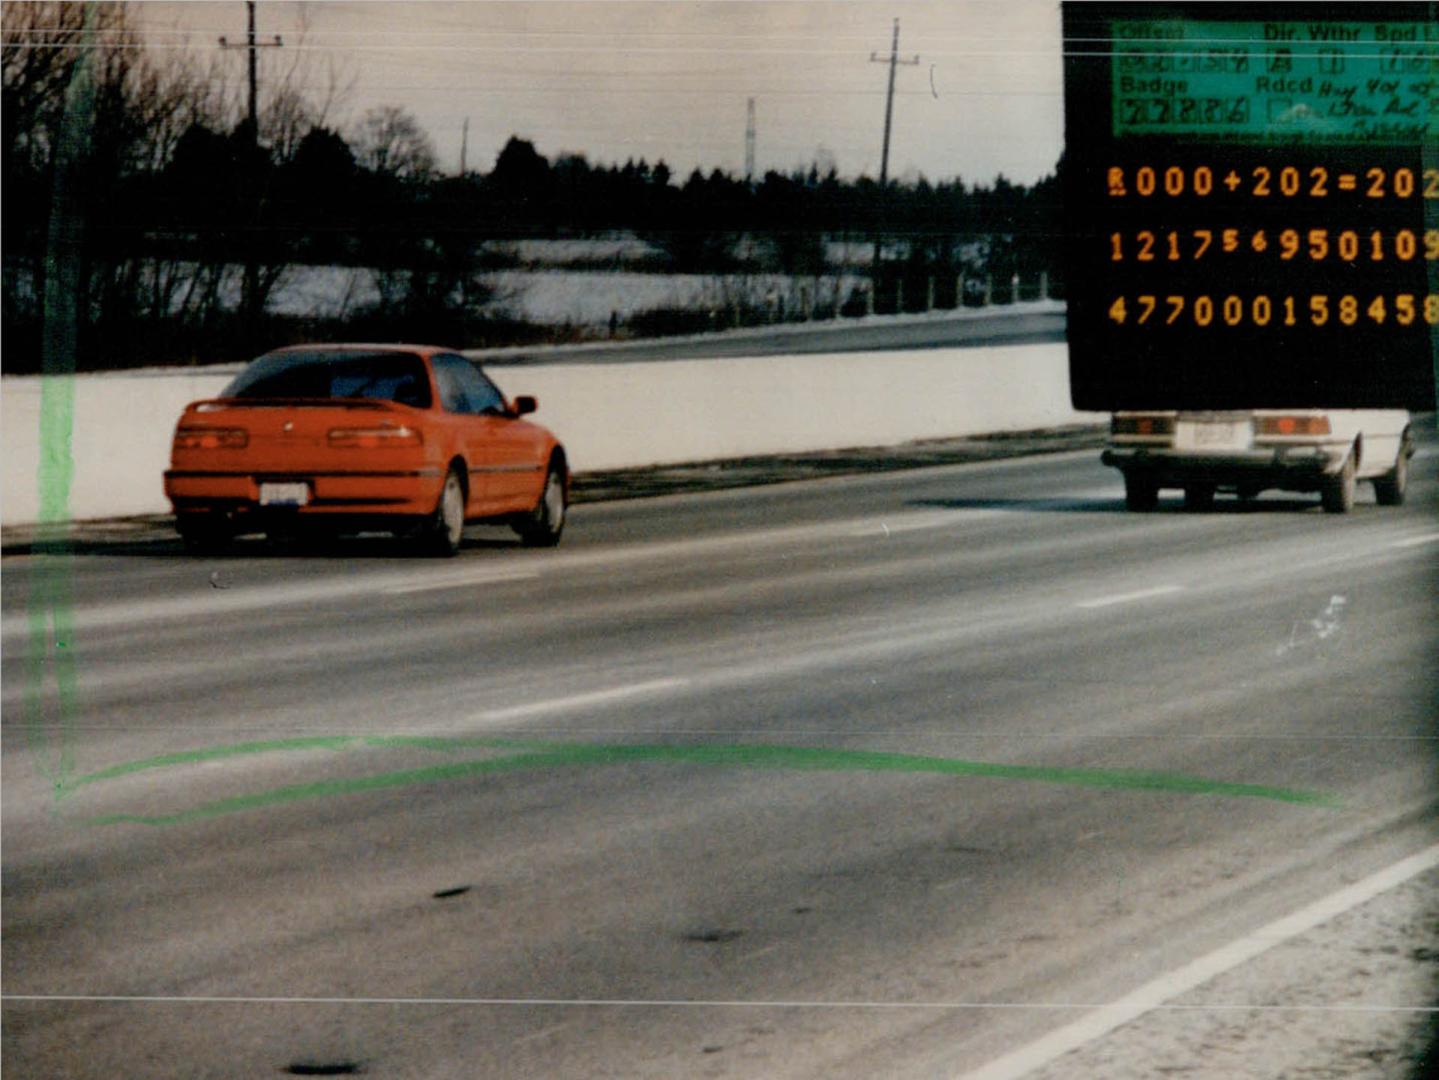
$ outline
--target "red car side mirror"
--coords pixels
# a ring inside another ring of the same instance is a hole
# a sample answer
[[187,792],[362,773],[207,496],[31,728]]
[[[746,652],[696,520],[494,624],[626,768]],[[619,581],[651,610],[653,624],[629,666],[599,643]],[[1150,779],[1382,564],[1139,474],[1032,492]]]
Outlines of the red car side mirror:
[[532,396],[524,395],[515,398],[513,404],[513,412],[515,416],[520,416],[535,412],[538,406],[537,399]]

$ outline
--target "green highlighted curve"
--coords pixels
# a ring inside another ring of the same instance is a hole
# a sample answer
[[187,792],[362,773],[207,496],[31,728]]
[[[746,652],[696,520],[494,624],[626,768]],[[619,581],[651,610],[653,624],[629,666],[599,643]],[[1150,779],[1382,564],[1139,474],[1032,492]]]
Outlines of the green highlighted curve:
[[474,749],[502,750],[505,755],[351,778],[303,783],[205,803],[184,811],[163,815],[115,814],[85,819],[88,824],[178,825],[257,808],[326,797],[453,780],[515,770],[660,762],[721,767],[793,770],[920,773],[1033,781],[1115,790],[1141,790],[1236,798],[1254,798],[1304,805],[1337,807],[1338,800],[1321,792],[1219,781],[1173,773],[997,764],[911,754],[754,744],[724,745],[621,745],[530,742],[497,739],[388,736],[333,736],[260,741],[172,754],[118,765],[76,778],[74,788],[151,770],[253,754],[311,750],[342,751],[369,748],[419,748],[445,753]]

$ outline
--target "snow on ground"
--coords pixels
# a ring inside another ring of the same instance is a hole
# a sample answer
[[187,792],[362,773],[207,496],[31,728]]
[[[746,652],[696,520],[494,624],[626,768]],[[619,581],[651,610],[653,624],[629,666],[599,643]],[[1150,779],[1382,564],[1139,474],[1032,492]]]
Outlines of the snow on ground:
[[1439,931],[1435,919],[1435,898],[1439,893],[1439,871],[1430,871],[1304,934],[1029,1075],[1028,1080],[1073,1080],[1077,1078],[1132,1080],[1171,1076],[1194,1080],[1413,1080],[1436,1075],[1434,1058],[1420,1064],[1435,1022],[1432,1012],[1439,989]]
[[[606,327],[612,314],[623,321],[643,312],[660,309],[707,310],[721,312],[737,305],[793,314],[811,305],[841,304],[864,278],[854,274],[799,279],[779,274],[654,274],[624,271],[542,270],[500,270],[477,275],[477,281],[495,291],[487,310],[541,325],[565,325],[594,328]],[[291,267],[271,295],[267,309],[274,314],[303,317],[339,317],[379,301],[381,293],[373,269],[345,267]]]

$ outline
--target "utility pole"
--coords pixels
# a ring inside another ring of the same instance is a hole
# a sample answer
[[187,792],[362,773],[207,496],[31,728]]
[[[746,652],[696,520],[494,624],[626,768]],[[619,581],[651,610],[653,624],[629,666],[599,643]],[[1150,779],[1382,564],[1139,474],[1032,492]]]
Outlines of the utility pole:
[[[243,44],[231,44],[224,35],[218,40],[221,50],[240,48],[248,49],[248,104],[247,115],[252,164],[257,154],[259,146],[258,133],[258,100],[257,51],[263,47],[281,47],[283,43],[279,35],[275,35],[273,41],[260,43],[256,39],[256,0],[247,0],[247,41]],[[242,297],[242,308],[247,329],[253,334],[259,311],[259,272],[254,252],[253,237],[246,241],[246,259]],[[259,193],[257,188],[252,191],[255,202],[256,216],[258,219]]]
[[467,146],[468,140],[469,118],[465,117],[462,128],[462,143],[460,153],[460,175],[462,179],[467,173]]
[[745,139],[745,171],[746,183],[753,186],[756,167],[756,134],[755,99],[751,97],[748,101],[747,110],[747,123]]
[[225,36],[219,37],[219,44],[222,49],[238,49],[243,48],[248,50],[248,120],[253,133],[252,138],[258,141],[257,74],[257,52],[258,48],[282,47],[283,43],[280,35],[276,34],[271,42],[256,42],[256,0],[247,0],[247,41],[243,44],[231,44]]
[[879,200],[873,258],[873,286],[877,291],[881,258],[881,239],[884,223],[887,198],[888,165],[896,69],[898,65],[917,66],[921,60],[917,53],[912,59],[901,60],[898,55],[899,19],[895,18],[893,24],[892,46],[889,57],[885,59],[877,53],[871,52],[870,61],[887,63],[889,67],[881,166]]

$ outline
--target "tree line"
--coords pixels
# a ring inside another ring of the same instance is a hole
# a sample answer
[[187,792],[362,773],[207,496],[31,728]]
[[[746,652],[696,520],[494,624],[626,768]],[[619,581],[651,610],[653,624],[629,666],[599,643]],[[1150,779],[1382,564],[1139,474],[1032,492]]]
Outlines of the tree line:
[[[677,177],[663,161],[598,164],[575,152],[548,161],[529,140],[512,136],[489,170],[447,176],[437,166],[433,144],[411,114],[395,105],[372,109],[347,130],[333,119],[344,88],[332,70],[325,95],[303,90],[298,68],[273,79],[254,124],[241,110],[242,93],[217,57],[171,50],[158,59],[146,50],[125,4],[96,5],[87,27],[80,2],[16,3],[3,7],[3,282],[7,370],[19,370],[38,350],[55,152],[72,68],[88,47],[95,90],[87,145],[78,177],[84,211],[85,302],[78,363],[82,368],[240,358],[287,340],[330,335],[441,339],[465,346],[513,343],[545,332],[493,316],[483,276],[503,255],[503,241],[632,232],[646,240],[657,254],[644,268],[664,272],[824,274],[831,270],[825,240],[884,241],[881,282],[937,276],[950,283],[965,269],[1001,280],[1051,270],[1059,227],[1058,184],[1053,176],[1028,187],[998,178],[987,186],[920,180],[881,187],[869,177],[846,179],[816,166],[749,180],[718,169]],[[275,315],[266,308],[287,267],[341,264],[372,269],[380,297],[341,326]]]

